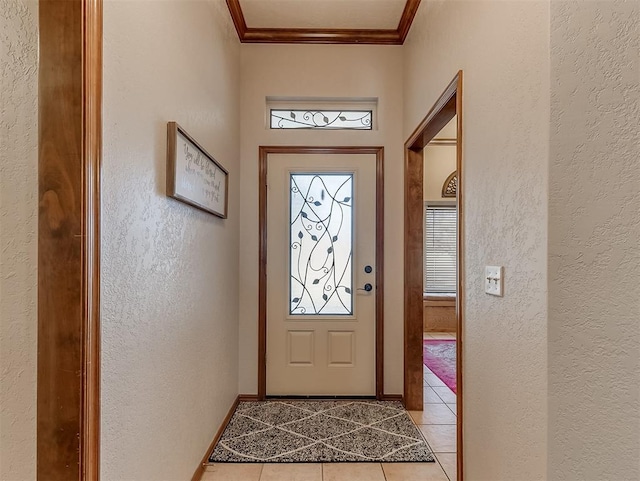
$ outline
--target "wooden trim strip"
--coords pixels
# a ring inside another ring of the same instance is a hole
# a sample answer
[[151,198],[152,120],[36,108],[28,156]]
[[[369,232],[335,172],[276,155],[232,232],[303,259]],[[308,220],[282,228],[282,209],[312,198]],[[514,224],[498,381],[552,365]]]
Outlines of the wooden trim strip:
[[457,337],[456,375],[457,385],[457,481],[464,481],[464,464],[463,460],[464,448],[463,438],[464,396],[464,383],[463,376],[465,335],[464,324],[465,314],[465,294],[466,290],[464,273],[465,269],[465,224],[464,219],[465,211],[464,207],[463,130],[463,72],[461,69],[457,75],[456,98],[457,132],[456,138],[457,142],[456,162],[457,168],[457,207],[458,211],[457,222],[458,241],[457,252],[459,253],[457,269],[458,293],[456,297]]
[[238,405],[243,399],[240,398],[245,395],[238,395],[227,413],[214,438],[207,450],[201,462],[195,471],[190,481],[200,481],[205,471],[206,465],[210,464],[208,461],[219,440],[224,432],[230,421]]
[[258,399],[263,400],[266,398],[266,350],[267,340],[266,336],[267,314],[267,212],[267,158],[269,153],[275,151],[271,148],[260,146],[259,149],[259,284],[258,303],[259,307],[258,324]]
[[260,401],[259,397],[257,395],[251,394],[240,394],[237,399],[241,402],[255,402]]
[[384,331],[384,182],[384,147],[366,147],[354,146],[332,147],[298,146],[259,146],[259,275],[258,320],[258,388],[257,399],[262,400],[266,399],[266,355],[267,341],[266,337],[267,321],[267,267],[267,171],[269,154],[376,154],[376,287],[376,383],[375,390],[377,399],[381,399],[384,394],[384,343],[383,339]]
[[421,0],[407,0],[397,29],[332,29],[280,28],[252,28],[247,26],[239,0],[226,0],[228,8],[241,43],[277,43],[312,44],[362,44],[385,45],[402,45],[405,41]]
[[82,273],[84,308],[82,327],[83,331],[82,348],[82,407],[81,466],[82,480],[98,480],[100,469],[100,373],[101,346],[100,335],[101,330],[100,309],[100,197],[100,180],[102,149],[102,65],[103,9],[102,0],[86,0],[83,4],[84,15],[83,32],[84,41],[83,70],[84,95],[83,102],[84,135],[83,204],[83,251]]
[[247,27],[243,12],[239,0],[226,0],[227,5],[233,22],[237,32],[239,38],[242,42],[245,36],[247,31]]
[[397,28],[397,31],[399,39],[399,44],[402,45],[406,39],[420,4],[420,0],[407,0],[406,4]]
[[383,394],[379,399],[379,400],[386,401],[399,401],[404,403],[404,399],[402,394]]
[[431,140],[428,145],[431,146],[455,146],[457,145],[457,141],[455,138],[451,139],[445,138],[436,138],[432,140]]
[[422,345],[424,309],[423,300],[423,207],[424,203],[423,186],[423,152],[405,149],[404,210],[404,388],[404,397],[405,407],[410,410],[423,410],[423,386]]
[[375,275],[376,291],[376,397],[383,400],[384,394],[384,231],[384,147],[380,147],[376,155],[376,271]]
[[[405,148],[413,150],[422,150],[448,122],[442,124],[444,118],[449,117],[449,121],[455,114],[456,104],[454,99],[458,83],[459,74],[458,73],[446,88],[427,114],[413,132],[405,143]],[[447,111],[447,115],[440,115],[444,109]]]
[[456,301],[452,299],[453,300],[436,300],[424,299],[422,304],[426,307],[456,307]]
[[455,304],[457,296],[442,296],[437,295],[423,294],[423,299],[426,301],[450,301],[450,302]]
[[382,45],[399,45],[399,38],[395,30],[367,30],[325,29],[291,29],[269,28],[248,28],[241,39],[241,43],[257,43],[320,44],[359,44]]
[[39,198],[38,237],[38,374],[37,397],[37,478],[54,481],[72,479],[97,480],[99,476],[100,409],[100,197],[102,82],[102,0],[87,0],[68,2],[41,0],[39,4],[39,75],[38,193]]

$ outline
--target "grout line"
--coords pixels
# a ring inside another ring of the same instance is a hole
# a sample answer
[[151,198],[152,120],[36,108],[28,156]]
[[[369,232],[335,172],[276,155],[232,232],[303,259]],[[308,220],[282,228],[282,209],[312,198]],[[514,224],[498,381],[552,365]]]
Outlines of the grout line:
[[437,423],[427,423],[415,424],[418,429],[422,426],[456,426],[456,424],[454,423],[439,423],[435,422]]
[[429,448],[430,451],[434,457],[435,458],[437,459],[435,455],[435,451],[434,450],[431,446],[428,439],[427,438],[426,434],[421,431],[421,433],[425,441],[425,442]]
[[454,423],[428,423],[424,424],[419,424],[417,425],[418,427],[423,426],[456,426],[456,424]]
[[[434,388],[433,390],[433,386],[432,389],[435,393],[442,401],[442,403],[446,404],[446,403],[443,398],[439,395],[437,391],[436,392]],[[447,387],[448,386],[444,386],[446,387],[449,389],[451,389]],[[457,402],[457,397],[456,400]],[[453,392],[452,390],[451,392]]]
[[380,465],[381,470],[383,474],[384,480],[387,481],[388,481],[386,474],[386,473],[382,464],[383,463],[379,463]]
[[[448,473],[444,468],[438,457],[436,453],[434,451],[434,456],[437,462],[440,466],[445,475],[449,481],[454,481],[456,480],[452,480]],[[457,452],[456,454],[456,460],[457,458]]]

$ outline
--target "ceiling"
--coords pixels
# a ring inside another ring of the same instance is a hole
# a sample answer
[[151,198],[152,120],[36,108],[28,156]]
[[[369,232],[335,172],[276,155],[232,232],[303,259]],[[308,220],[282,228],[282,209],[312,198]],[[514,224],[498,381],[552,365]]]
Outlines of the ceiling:
[[421,0],[226,0],[239,37],[242,42],[253,43],[318,43],[341,44],[378,44],[399,45],[403,43]]

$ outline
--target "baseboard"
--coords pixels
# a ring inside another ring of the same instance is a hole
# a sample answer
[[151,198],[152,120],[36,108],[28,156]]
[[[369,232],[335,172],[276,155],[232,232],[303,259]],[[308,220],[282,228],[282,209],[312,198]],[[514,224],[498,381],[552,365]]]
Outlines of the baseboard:
[[204,473],[205,467],[212,452],[227,426],[238,405],[241,400],[246,400],[244,395],[238,395],[232,405],[222,423],[204,456],[200,464],[193,475],[191,481],[200,481]]
[[380,400],[387,401],[399,401],[403,403],[404,405],[404,399],[402,394],[383,394],[380,399]]
[[241,402],[255,402],[259,400],[259,398],[257,394],[240,394],[238,397],[238,401]]

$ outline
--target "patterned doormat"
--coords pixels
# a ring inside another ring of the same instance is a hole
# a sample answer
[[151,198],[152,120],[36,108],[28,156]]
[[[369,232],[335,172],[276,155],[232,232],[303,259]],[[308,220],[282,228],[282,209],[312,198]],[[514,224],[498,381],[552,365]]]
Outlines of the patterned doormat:
[[261,402],[241,402],[210,457],[209,462],[303,463],[318,462],[434,462],[434,458],[423,437],[400,402],[358,400],[354,401],[338,400],[276,400]]

